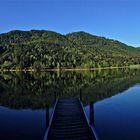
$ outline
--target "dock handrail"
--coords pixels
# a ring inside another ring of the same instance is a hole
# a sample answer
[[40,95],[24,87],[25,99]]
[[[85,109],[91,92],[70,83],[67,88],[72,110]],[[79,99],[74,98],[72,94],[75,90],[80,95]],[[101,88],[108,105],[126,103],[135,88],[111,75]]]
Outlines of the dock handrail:
[[100,140],[98,135],[94,126],[90,124],[90,122],[86,114],[84,109],[83,104],[79,98],[79,101],[82,108],[82,110],[86,119],[87,123],[89,127],[93,133],[95,137],[96,140]]
[[52,114],[50,118],[49,125],[49,126],[46,130],[43,140],[47,140],[48,134],[52,124],[52,122],[54,115],[57,103],[58,103],[58,99],[57,99],[54,105]]

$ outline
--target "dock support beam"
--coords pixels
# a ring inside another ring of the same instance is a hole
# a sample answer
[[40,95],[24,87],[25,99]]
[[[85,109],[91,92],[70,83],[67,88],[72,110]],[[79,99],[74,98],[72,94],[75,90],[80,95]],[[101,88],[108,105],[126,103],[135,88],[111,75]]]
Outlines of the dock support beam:
[[79,96],[81,103],[82,101],[82,91],[80,87],[80,91]]
[[47,104],[46,109],[46,128],[50,127],[49,126],[49,106]]
[[56,102],[57,98],[57,93],[58,92],[54,91],[54,104]]
[[93,102],[91,102],[89,108],[90,106],[90,125],[94,125],[94,106]]

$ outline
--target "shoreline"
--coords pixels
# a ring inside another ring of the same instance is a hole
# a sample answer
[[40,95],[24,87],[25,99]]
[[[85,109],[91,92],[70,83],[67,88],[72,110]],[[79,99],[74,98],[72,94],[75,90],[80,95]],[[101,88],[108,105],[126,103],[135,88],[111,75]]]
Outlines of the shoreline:
[[38,70],[34,69],[0,69],[0,72],[50,72],[53,71],[51,72],[55,71],[53,72],[57,71],[55,72],[60,71],[87,71],[102,70],[108,70],[115,69],[119,69],[132,68],[129,66],[124,66],[122,67],[111,67],[97,68],[68,68],[54,69],[42,69]]

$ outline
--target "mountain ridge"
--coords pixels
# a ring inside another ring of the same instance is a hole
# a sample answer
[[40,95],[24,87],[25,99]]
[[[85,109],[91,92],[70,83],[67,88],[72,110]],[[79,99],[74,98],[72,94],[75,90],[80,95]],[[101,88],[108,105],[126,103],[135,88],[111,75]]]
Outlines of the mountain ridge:
[[133,64],[140,64],[140,49],[125,44],[117,40],[110,39],[103,37],[98,36],[82,31],[69,33],[65,35],[52,31],[42,30],[32,30],[28,31],[14,30],[7,33],[0,34],[0,69],[7,68],[22,68],[44,69],[53,68],[91,68],[110,67],[127,66]]
[[105,39],[112,41],[115,41],[123,44],[134,48],[140,48],[140,47],[135,47],[131,45],[129,45],[125,43],[124,43],[121,41],[114,39],[108,38],[104,36],[93,35],[93,34],[83,31],[76,31],[64,34],[61,34],[61,33],[49,30],[39,30],[34,29],[30,30],[12,30],[4,33],[0,33],[0,36],[6,35],[10,33],[17,33],[15,32],[23,33],[38,32],[45,32],[43,33],[48,32],[56,34],[63,36],[65,36],[65,37],[72,34],[80,34],[78,33],[83,34],[88,34],[88,35],[100,38]]

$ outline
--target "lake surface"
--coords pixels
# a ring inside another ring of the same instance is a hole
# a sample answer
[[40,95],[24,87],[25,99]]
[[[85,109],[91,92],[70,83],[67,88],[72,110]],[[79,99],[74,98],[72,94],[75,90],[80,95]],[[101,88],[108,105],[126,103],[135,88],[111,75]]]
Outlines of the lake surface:
[[100,139],[103,140],[140,140],[140,74],[140,70],[120,69],[114,70],[87,71],[75,72],[52,72],[30,73],[18,73],[12,72],[0,73],[0,140],[7,140],[11,139],[14,140],[18,139],[23,140],[43,140],[48,120],[48,110],[51,116],[52,109],[56,98],[67,98],[74,97],[78,98],[81,97],[88,117],[90,118],[90,107],[93,106],[94,110],[92,115],[94,122],[95,128]]

